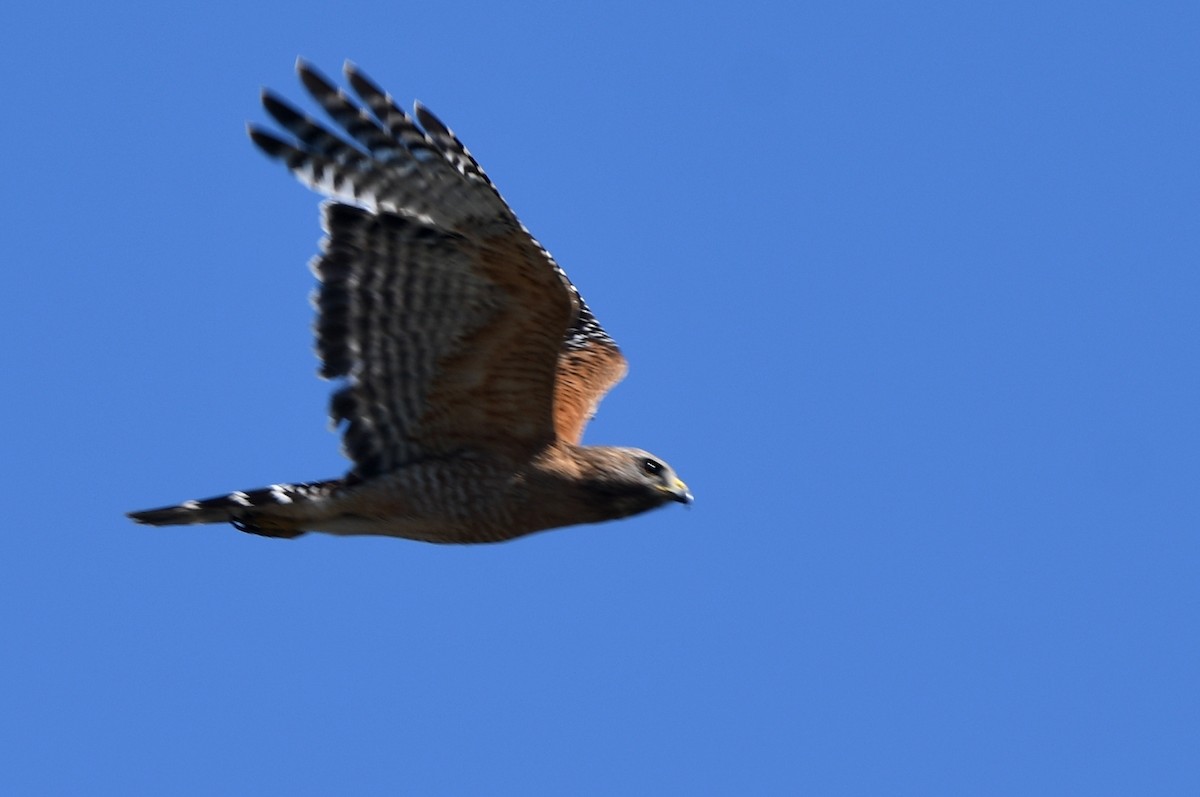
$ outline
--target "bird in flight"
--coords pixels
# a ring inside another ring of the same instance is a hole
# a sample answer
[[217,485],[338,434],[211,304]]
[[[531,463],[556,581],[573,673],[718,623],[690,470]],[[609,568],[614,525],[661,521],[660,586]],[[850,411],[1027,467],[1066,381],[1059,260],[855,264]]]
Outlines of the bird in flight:
[[269,537],[293,538],[311,530],[341,535],[379,535],[442,543],[500,542],[544,529],[623,518],[673,502],[690,503],[693,495],[664,461],[640,449],[581,445],[582,432],[605,394],[626,374],[627,362],[554,258],[529,234],[458,137],[418,102],[411,116],[352,63],[344,67],[354,98],[302,60],[296,64],[301,82],[336,126],[326,127],[267,90],[262,105],[290,138],[250,125],[250,139],[268,156],[283,163],[299,180],[323,195],[324,240],[311,266],[320,283],[314,297],[316,345],[322,378],[343,380],[330,402],[330,420],[342,430],[344,452],[354,465],[343,478],[305,483],[285,483],[128,514],[137,523],[159,526],[229,522],[240,530]]

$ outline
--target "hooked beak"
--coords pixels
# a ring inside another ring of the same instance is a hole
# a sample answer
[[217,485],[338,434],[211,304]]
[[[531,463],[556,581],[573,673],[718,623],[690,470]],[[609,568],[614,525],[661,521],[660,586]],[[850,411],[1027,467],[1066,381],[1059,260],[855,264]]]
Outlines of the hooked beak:
[[686,505],[693,502],[693,496],[683,481],[676,478],[672,486],[663,488],[665,492],[672,498],[670,499]]

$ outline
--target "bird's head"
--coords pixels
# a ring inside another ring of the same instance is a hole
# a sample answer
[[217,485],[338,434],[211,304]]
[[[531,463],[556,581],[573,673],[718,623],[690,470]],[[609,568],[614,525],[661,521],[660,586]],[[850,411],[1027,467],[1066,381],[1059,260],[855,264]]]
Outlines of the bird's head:
[[694,500],[691,492],[671,467],[658,457],[640,449],[604,447],[597,446],[580,449],[587,452],[583,484],[590,497],[613,518],[636,514],[672,502],[689,504]]

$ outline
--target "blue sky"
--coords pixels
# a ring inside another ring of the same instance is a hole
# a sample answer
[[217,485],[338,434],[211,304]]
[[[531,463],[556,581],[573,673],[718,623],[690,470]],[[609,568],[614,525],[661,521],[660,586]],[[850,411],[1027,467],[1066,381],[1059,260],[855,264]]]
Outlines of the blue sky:
[[[1198,539],[1200,296],[1200,10],[1188,3],[673,3],[133,3],[14,6],[0,24],[7,159],[3,211],[7,523],[0,554],[0,750],[0,790],[16,794],[1200,794],[1200,543]],[[223,526],[148,530],[125,521],[123,511],[277,482],[334,477],[345,467],[323,417],[329,388],[314,377],[306,264],[318,241],[317,200],[245,139],[261,84],[299,98],[291,64],[301,54],[334,75],[349,57],[405,102],[419,97],[460,134],[528,225],[566,268],[632,363],[589,430],[589,442],[644,446],[671,462],[696,492],[696,505],[484,547],[440,547],[389,539],[262,540]]]

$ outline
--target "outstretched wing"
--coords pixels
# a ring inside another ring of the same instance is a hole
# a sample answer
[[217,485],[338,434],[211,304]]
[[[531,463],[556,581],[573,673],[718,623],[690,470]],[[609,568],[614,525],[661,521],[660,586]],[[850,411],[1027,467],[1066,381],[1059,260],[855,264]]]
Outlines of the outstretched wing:
[[558,359],[554,407],[555,429],[560,438],[573,443],[580,442],[584,428],[595,412],[603,396],[624,377],[628,369],[627,362],[614,341],[603,329],[572,285],[571,289],[579,306],[579,310],[565,339]]
[[565,345],[579,332],[582,304],[569,280],[519,222],[461,142],[428,111],[417,105],[417,123],[351,64],[345,76],[369,112],[302,61],[297,66],[303,84],[344,132],[337,135],[269,93],[263,93],[266,110],[298,140],[292,143],[253,126],[249,135],[266,154],[283,161],[301,181],[334,199],[324,208],[325,241],[313,267],[322,284],[318,295],[317,345],[324,377],[344,377],[347,384],[332,397],[330,418],[344,426],[344,448],[355,464],[353,475],[367,478],[419,460],[483,450],[501,450],[519,455],[554,440],[561,415],[555,411],[555,384]]

